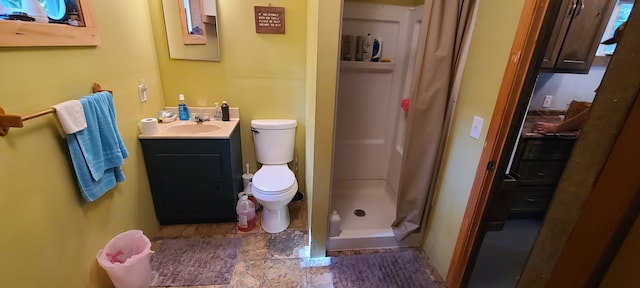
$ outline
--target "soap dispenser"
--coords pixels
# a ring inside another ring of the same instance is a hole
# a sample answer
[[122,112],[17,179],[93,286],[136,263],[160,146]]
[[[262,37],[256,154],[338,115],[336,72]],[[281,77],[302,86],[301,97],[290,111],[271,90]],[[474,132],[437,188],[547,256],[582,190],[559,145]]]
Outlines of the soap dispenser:
[[214,105],[214,120],[218,121],[222,121],[222,111],[220,107],[218,102],[215,102]]
[[179,119],[182,120],[190,120],[190,117],[188,107],[186,106],[184,94],[179,94],[179,100],[178,109]]

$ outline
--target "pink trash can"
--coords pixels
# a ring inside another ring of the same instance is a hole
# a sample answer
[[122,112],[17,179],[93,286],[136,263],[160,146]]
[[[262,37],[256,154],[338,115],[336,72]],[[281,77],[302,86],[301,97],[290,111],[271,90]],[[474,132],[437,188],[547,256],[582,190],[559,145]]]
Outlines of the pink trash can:
[[101,267],[106,271],[116,288],[144,288],[149,287],[151,280],[151,273],[150,256],[153,251],[151,251],[151,243],[141,230],[129,230],[118,235],[108,242],[105,247],[97,253],[96,258]]

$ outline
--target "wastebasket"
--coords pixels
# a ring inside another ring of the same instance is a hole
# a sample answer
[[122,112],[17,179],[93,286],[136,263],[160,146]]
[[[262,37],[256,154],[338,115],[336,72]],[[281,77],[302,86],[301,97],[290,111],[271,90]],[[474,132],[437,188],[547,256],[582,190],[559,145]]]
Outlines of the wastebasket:
[[150,254],[152,253],[150,240],[145,236],[141,230],[129,230],[118,235],[108,242],[104,248],[97,253],[96,258],[101,267],[106,271],[116,288],[137,288],[148,287],[151,282],[151,275]]

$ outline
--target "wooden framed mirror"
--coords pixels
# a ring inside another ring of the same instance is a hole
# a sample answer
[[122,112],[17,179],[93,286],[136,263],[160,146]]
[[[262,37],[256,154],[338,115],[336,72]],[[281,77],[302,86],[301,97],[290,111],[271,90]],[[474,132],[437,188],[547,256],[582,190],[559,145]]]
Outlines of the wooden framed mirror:
[[[67,46],[96,46],[100,44],[100,34],[94,18],[94,12],[91,0],[70,0],[63,2],[50,0],[48,7],[40,9],[40,21],[0,20],[0,47],[44,47]],[[22,1],[15,0],[5,1],[0,0],[0,13],[9,18],[9,14],[16,12],[22,12]],[[36,7],[32,4],[31,9]]]

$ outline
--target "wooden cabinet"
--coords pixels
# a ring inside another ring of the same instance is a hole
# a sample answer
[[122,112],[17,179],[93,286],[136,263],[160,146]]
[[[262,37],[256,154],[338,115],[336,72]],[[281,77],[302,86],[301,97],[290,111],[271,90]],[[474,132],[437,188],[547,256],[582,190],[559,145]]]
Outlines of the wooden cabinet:
[[541,68],[541,72],[588,73],[592,63],[601,38],[616,2],[615,0],[563,0],[551,37],[548,44]]
[[242,169],[241,148],[239,127],[236,126],[229,139],[140,139],[142,146],[157,219],[162,224],[195,223],[208,222],[236,222],[236,213],[235,208],[238,194],[242,189]]
[[556,136],[540,136],[536,137],[525,137],[521,138],[515,151],[511,169],[496,192],[495,200],[491,202],[488,230],[501,230],[504,223],[509,217],[540,217],[544,214],[551,199],[572,150],[575,140],[570,137],[564,138]]
[[511,175],[516,179],[517,183],[516,188],[510,191],[510,205],[509,211],[510,216],[529,216],[542,215],[545,211],[560,178],[575,142],[575,139],[568,138],[562,138],[555,136],[543,136],[545,137],[527,138],[521,138],[515,153],[511,171]]

